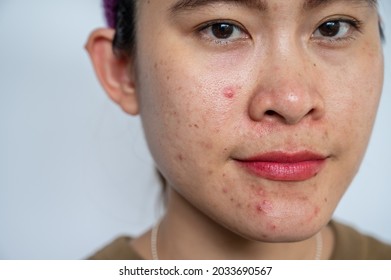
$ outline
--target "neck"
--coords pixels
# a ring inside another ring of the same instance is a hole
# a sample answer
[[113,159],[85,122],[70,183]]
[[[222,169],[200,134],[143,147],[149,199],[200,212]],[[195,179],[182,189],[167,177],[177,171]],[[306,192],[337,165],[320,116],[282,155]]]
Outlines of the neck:
[[157,239],[157,244],[158,254],[160,259],[261,259],[314,259],[316,255],[318,243],[315,236],[305,240],[297,242],[275,243],[264,242],[249,240],[238,235],[215,222],[191,205],[182,197],[174,191],[170,191],[167,212],[160,224]]

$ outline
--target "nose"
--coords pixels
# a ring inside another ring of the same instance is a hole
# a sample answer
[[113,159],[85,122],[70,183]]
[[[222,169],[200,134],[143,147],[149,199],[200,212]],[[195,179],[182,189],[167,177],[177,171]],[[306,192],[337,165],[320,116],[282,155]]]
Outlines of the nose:
[[316,68],[315,64],[309,62],[296,52],[293,51],[284,57],[275,55],[260,66],[262,69],[257,71],[258,75],[256,85],[251,98],[248,110],[249,116],[252,120],[257,122],[265,120],[284,123],[290,125],[294,125],[299,123],[306,119],[316,120],[321,118],[324,114],[324,101],[320,91],[319,84],[323,82],[321,77],[316,78]]

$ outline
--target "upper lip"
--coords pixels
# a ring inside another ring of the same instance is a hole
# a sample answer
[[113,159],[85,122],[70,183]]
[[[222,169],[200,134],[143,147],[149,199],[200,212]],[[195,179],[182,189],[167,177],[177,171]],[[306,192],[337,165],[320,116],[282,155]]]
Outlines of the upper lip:
[[260,154],[252,156],[239,159],[237,160],[244,162],[265,162],[286,163],[295,163],[308,161],[312,161],[325,160],[328,156],[323,155],[319,153],[314,152],[305,150],[306,151],[291,152],[277,151],[273,151]]

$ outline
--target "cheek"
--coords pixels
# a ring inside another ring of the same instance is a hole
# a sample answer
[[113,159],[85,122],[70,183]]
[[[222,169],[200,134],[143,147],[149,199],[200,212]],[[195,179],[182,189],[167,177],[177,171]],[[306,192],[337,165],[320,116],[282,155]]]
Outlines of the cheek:
[[[214,163],[218,161],[218,157],[225,153],[224,148],[230,145],[231,137],[227,136],[231,121],[238,118],[234,108],[240,86],[229,84],[222,80],[220,74],[207,73],[187,66],[179,61],[172,60],[153,63],[143,71],[140,80],[141,89],[139,94],[141,107],[140,112],[148,144],[152,154],[158,167],[167,178],[178,178],[186,173],[193,174],[194,178],[210,174]],[[232,84],[232,79],[228,79]],[[204,171],[204,175],[199,173]]]
[[362,142],[365,147],[370,135],[375,119],[382,89],[383,77],[383,60],[380,51],[376,56],[369,54],[361,56],[361,60],[346,62],[344,67],[337,68],[333,75],[323,75],[328,78],[326,88],[329,97],[325,100],[327,111],[327,117],[331,120],[334,127],[331,131],[335,133],[339,132],[346,136],[345,141],[350,139],[349,144],[354,146]]

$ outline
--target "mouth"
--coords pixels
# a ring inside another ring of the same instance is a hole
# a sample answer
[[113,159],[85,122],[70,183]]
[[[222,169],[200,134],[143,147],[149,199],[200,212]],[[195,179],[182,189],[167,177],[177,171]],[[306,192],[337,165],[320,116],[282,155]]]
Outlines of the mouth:
[[249,173],[258,177],[274,181],[304,181],[316,176],[324,167],[328,157],[323,155],[307,151],[303,151],[292,153],[282,152],[279,151],[275,152],[270,152],[247,158],[241,159],[236,159],[236,162]]

